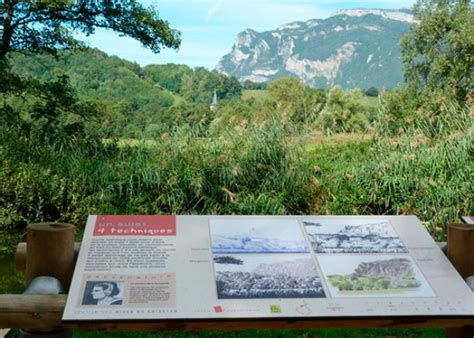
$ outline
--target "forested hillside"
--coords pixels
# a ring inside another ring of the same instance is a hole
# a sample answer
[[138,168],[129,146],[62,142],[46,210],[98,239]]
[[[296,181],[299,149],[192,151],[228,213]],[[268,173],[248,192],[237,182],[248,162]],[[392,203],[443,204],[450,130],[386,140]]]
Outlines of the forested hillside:
[[94,104],[97,110],[94,128],[100,128],[100,133],[105,137],[136,138],[158,136],[178,125],[186,123],[193,123],[208,119],[210,100],[214,91],[217,91],[219,98],[223,100],[241,97],[241,86],[237,80],[202,68],[192,69],[184,65],[152,65],[145,67],[104,53],[95,49],[85,49],[78,51],[64,51],[55,56],[49,54],[31,55],[13,54],[10,61],[13,71],[23,77],[32,78],[44,83],[55,81],[59,77],[66,76],[69,84],[77,93],[79,99]]
[[[328,91],[312,89],[296,78],[282,78],[267,86],[267,90],[248,91],[242,97],[243,87],[252,88],[254,84],[248,81],[243,86],[235,79],[201,67],[193,69],[185,65],[168,64],[164,65],[149,65],[145,67],[93,49],[77,51],[66,51],[54,56],[48,54],[34,55],[14,54],[11,59],[12,70],[22,77],[34,79],[46,83],[62,78],[73,88],[79,99],[94,105],[95,111],[87,126],[104,138],[143,138],[154,139],[185,125],[200,129],[201,135],[210,134],[217,135],[229,127],[242,130],[251,125],[260,125],[270,118],[276,118],[285,124],[292,122],[307,130],[314,129],[324,133],[345,132],[365,132],[371,130],[375,116],[378,94],[369,98],[360,90],[345,92],[337,86]],[[217,111],[210,111],[209,106],[215,90],[219,103]]]

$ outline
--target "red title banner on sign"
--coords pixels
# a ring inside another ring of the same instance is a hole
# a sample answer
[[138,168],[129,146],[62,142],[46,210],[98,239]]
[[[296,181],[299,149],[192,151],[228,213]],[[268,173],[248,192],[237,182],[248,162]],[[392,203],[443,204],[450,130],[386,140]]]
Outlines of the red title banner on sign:
[[176,236],[176,215],[144,215],[140,216],[124,215],[98,215],[96,221],[93,234],[95,236]]

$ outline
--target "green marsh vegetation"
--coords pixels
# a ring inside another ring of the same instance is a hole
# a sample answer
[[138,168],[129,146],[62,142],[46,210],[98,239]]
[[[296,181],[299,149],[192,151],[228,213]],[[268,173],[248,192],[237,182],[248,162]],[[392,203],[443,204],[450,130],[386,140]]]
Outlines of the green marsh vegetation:
[[357,292],[364,293],[361,291],[368,292],[383,292],[392,293],[416,290],[421,285],[415,276],[405,276],[400,278],[378,277],[368,277],[354,276],[350,274],[348,275],[331,275],[327,277],[331,285],[339,289],[341,293],[352,294],[357,294]]

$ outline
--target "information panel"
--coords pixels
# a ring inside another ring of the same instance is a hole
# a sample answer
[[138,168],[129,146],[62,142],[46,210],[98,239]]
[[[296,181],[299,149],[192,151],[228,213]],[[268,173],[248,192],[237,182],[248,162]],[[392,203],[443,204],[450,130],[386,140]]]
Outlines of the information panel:
[[474,295],[416,217],[412,216],[134,216],[109,216],[89,216],[65,310],[63,320],[219,318],[369,316],[447,315],[474,315]]

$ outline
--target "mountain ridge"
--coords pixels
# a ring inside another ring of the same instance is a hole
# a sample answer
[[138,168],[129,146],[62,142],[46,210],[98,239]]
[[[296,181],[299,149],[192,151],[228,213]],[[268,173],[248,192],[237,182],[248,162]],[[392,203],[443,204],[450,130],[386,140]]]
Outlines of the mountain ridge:
[[350,9],[337,12],[325,19],[313,19],[305,21],[295,21],[280,26],[273,30],[261,32],[248,28],[238,34],[231,51],[220,59],[215,69],[223,74],[235,76],[241,81],[270,82],[276,78],[292,76],[300,78],[309,86],[320,88],[327,88],[338,84],[344,88],[366,87],[392,88],[403,82],[399,42],[404,33],[408,31],[415,20],[408,10],[354,9]]

